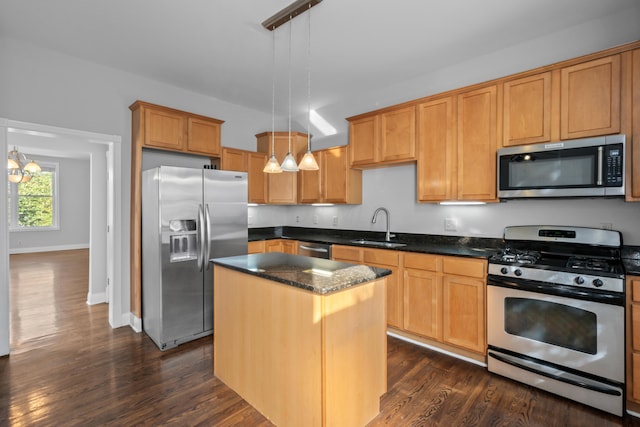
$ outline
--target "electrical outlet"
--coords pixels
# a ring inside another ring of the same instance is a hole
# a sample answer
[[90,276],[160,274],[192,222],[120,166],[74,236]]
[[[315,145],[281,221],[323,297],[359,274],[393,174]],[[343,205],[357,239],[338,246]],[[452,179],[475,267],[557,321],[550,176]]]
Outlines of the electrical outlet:
[[609,223],[603,222],[601,223],[600,224],[600,228],[606,230],[612,230],[612,223]]
[[253,223],[253,216],[249,215],[248,218],[248,225],[254,224]]
[[296,216],[296,223],[299,223],[300,221],[300,217],[298,216]]
[[313,215],[313,224],[318,224],[318,217],[317,215]]
[[333,225],[336,226],[338,225],[338,218],[337,216],[333,216]]
[[456,231],[456,220],[452,218],[445,218],[444,223],[444,230],[447,231]]

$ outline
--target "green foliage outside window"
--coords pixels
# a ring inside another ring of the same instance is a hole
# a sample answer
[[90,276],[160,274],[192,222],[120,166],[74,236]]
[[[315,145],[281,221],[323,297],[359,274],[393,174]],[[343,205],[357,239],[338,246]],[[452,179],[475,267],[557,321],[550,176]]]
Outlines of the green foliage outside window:
[[[17,184],[17,221],[13,222],[18,228],[49,227],[55,226],[54,222],[53,207],[53,173],[44,169],[43,171],[35,175],[27,182]],[[9,196],[9,213],[12,209],[11,203],[16,200]]]

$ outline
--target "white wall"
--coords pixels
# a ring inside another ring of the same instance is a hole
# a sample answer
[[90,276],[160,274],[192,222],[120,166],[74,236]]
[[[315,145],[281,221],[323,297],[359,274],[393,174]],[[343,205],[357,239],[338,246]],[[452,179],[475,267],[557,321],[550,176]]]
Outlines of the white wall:
[[28,155],[27,157],[39,162],[58,163],[59,179],[58,185],[59,199],[59,229],[42,231],[11,231],[9,242],[10,253],[34,252],[48,250],[59,250],[89,247],[90,239],[89,227],[90,219],[90,158],[80,159]]
[[[385,218],[381,216],[375,225],[370,222],[376,207],[386,207],[390,213],[392,231],[411,233],[501,238],[504,226],[533,224],[568,225],[599,227],[604,223],[610,223],[613,228],[622,232],[625,244],[640,245],[640,203],[627,203],[620,199],[572,199],[516,200],[500,203],[475,206],[445,206],[416,202],[416,177],[415,166],[411,165],[363,171],[363,205],[320,207],[307,206],[285,207],[258,206],[249,208],[250,227],[264,227],[282,225],[374,231],[385,231]],[[454,233],[444,230],[444,218],[453,218],[457,224],[457,229]],[[313,216],[318,216],[318,224],[313,223]],[[333,225],[333,217],[337,217],[338,225]]]

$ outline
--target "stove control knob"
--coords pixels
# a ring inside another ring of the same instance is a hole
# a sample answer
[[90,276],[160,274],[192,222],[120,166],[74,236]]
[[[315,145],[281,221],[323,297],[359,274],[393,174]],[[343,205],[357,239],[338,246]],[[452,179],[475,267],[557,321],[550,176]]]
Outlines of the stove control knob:
[[584,282],[584,278],[580,276],[577,276],[574,280],[576,284],[582,285]]
[[520,269],[516,269],[514,272],[515,275],[519,277],[522,276],[523,273],[522,272]]
[[508,273],[508,269],[506,267],[502,267],[500,271],[502,274],[506,274]]
[[602,287],[604,284],[602,280],[600,279],[594,279],[592,283],[594,287]]

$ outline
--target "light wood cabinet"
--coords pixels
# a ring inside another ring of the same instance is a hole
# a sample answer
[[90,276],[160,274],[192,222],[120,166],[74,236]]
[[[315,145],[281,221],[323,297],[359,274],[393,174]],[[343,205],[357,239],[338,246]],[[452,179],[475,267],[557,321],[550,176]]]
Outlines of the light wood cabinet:
[[376,114],[363,117],[356,117],[348,119],[350,123],[349,127],[350,137],[349,148],[350,146],[351,167],[361,168],[376,167],[381,165],[410,163],[416,160],[416,141],[415,106],[411,105],[390,109]]
[[[272,140],[275,155],[279,163],[283,161],[286,155],[289,151],[289,147],[294,158],[298,158],[307,150],[307,135],[299,132],[265,132],[257,135],[257,151],[266,154],[269,158],[272,153]],[[298,202],[297,177],[297,173],[285,172],[280,173],[267,174],[267,203],[272,204],[295,204]]]
[[516,79],[505,82],[503,86],[503,146],[511,146],[547,142],[551,141],[552,95],[552,72],[545,72],[540,74]]
[[465,200],[496,201],[496,163],[497,141],[497,89],[496,85],[486,87],[460,94],[457,98],[457,166],[457,200]]
[[401,279],[399,277],[399,270],[401,253],[397,251],[378,249],[364,248],[336,245],[332,245],[332,259],[334,260],[384,268],[391,270],[393,274],[386,276],[387,282],[386,294],[387,320],[387,324],[391,326],[401,328],[402,326],[402,304],[403,304]]
[[620,54],[607,57],[567,67],[561,69],[561,110],[560,115],[561,139],[568,139],[619,133],[621,125],[620,116],[621,72]]
[[248,242],[248,254],[264,253],[265,251],[265,241],[252,241]]
[[486,351],[485,310],[486,264],[484,260],[426,254],[405,253],[403,265],[404,309],[404,330],[440,342],[484,355]]
[[141,101],[137,101],[129,107],[132,112],[131,161],[130,236],[130,311],[138,318],[142,318],[141,279],[141,253],[142,249],[141,234],[141,181],[143,148],[190,153],[215,158],[220,156],[220,132],[223,121]]
[[419,104],[417,108],[418,135],[417,188],[417,201],[432,202],[452,200],[485,201],[496,202],[496,154],[498,146],[497,137],[497,86],[493,85],[457,95],[433,100]]
[[627,136],[627,163],[627,173],[626,177],[628,186],[627,193],[627,201],[640,201],[640,49],[635,49],[628,56],[631,62],[631,74],[630,81],[631,89],[630,93],[632,106],[630,121],[625,129],[627,135],[631,135],[630,140]]
[[362,204],[362,171],[350,168],[348,145],[325,149],[314,151],[314,155],[319,166],[319,170],[313,171],[300,171],[298,175],[298,203],[324,203],[347,204]]
[[233,148],[222,147],[221,169],[247,172],[248,180],[248,202],[263,204],[267,202],[267,183],[263,169],[267,159],[266,154]]
[[636,405],[640,405],[640,276],[626,276],[627,296],[627,369],[627,399]]
[[272,239],[264,242],[264,252],[281,252],[289,254],[297,254],[297,240],[281,239]]
[[417,201],[426,202],[453,200],[457,197],[457,185],[456,114],[456,97],[450,96],[419,104],[417,108],[418,134],[417,179]]

